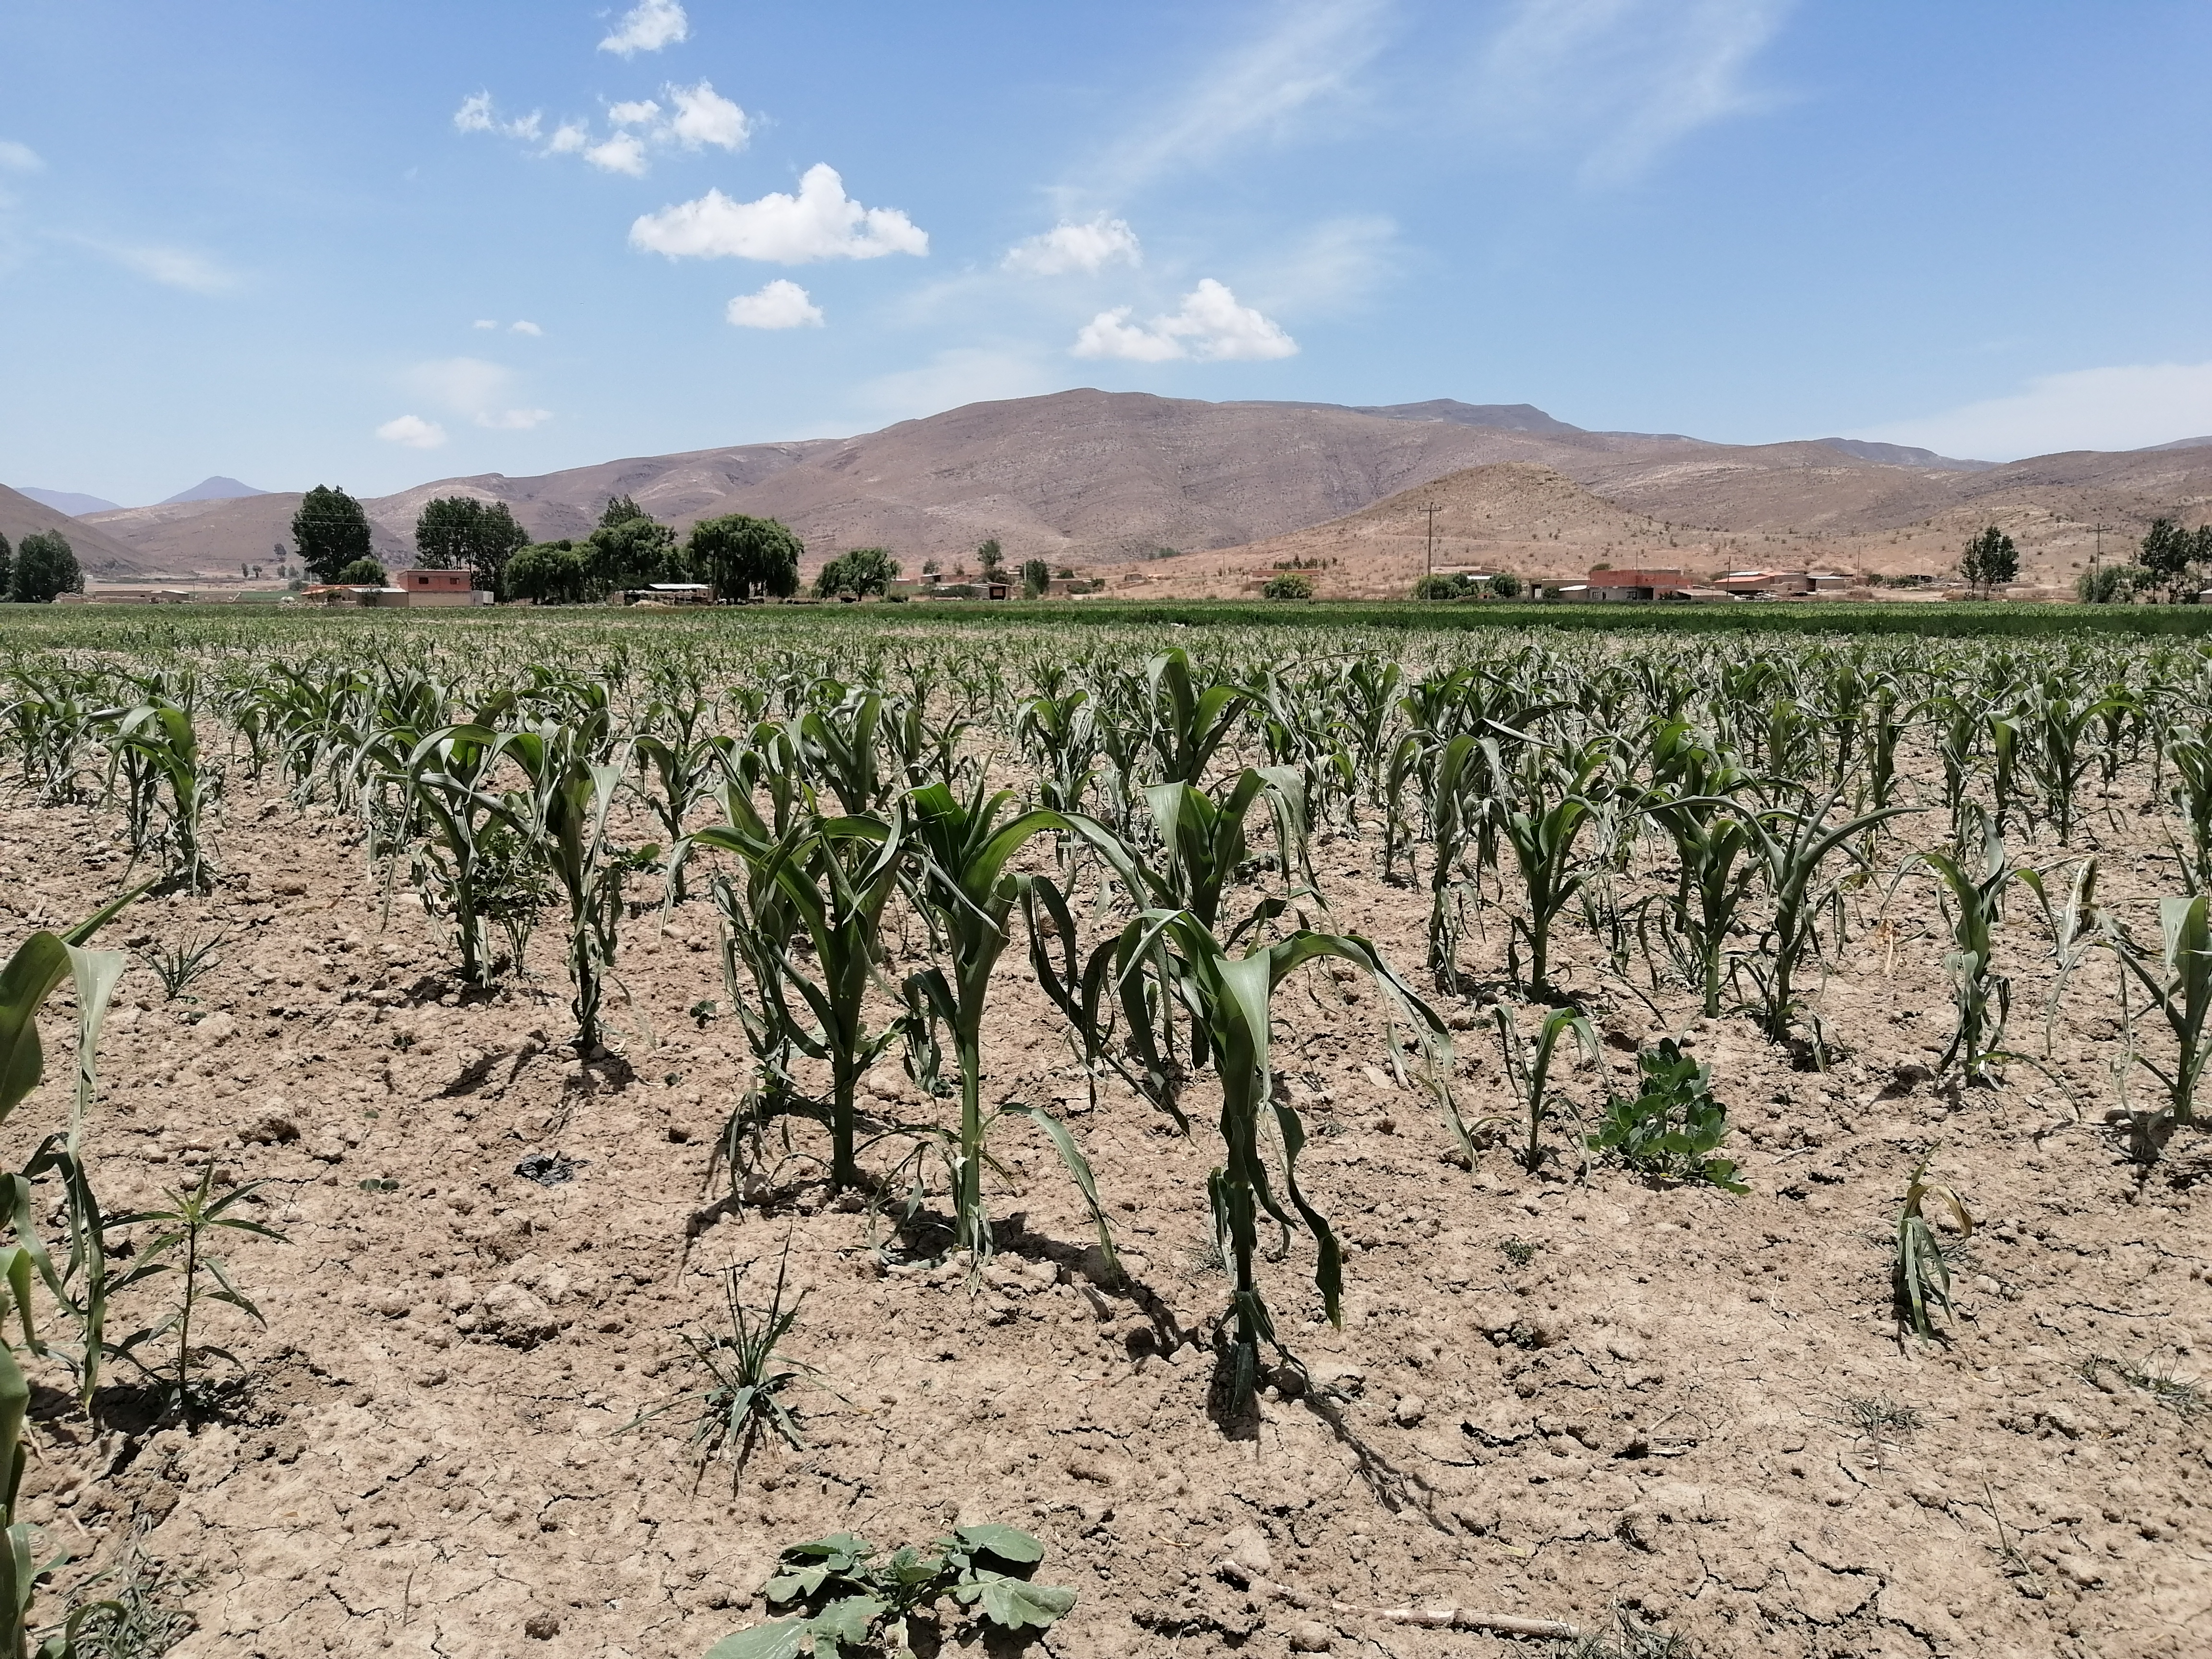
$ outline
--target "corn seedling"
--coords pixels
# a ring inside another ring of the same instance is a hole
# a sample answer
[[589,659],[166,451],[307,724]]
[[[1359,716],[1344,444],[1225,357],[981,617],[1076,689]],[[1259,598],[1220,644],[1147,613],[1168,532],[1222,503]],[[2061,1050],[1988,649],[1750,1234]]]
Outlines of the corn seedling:
[[1830,828],[1827,820],[1838,802],[1832,798],[1825,804],[1798,809],[1771,806],[1745,817],[1765,885],[1773,907],[1760,957],[1748,963],[1759,992],[1761,1027],[1770,1042],[1786,1042],[1797,1010],[1796,990],[1799,972],[1820,949],[1819,920],[1835,890],[1835,884],[1820,882],[1820,871],[1828,857],[1857,835],[1889,818],[1916,809],[1897,806],[1878,809]]
[[1952,1277],[1939,1241],[1924,1212],[1924,1205],[1931,1197],[1950,1210],[1963,1238],[1972,1237],[1973,1224],[1970,1213],[1952,1188],[1927,1179],[1927,1170],[1935,1152],[1933,1148],[1917,1163],[1908,1177],[1895,1229],[1893,1278],[1898,1316],[1924,1342],[1942,1340],[1929,1314],[1931,1303],[1948,1319],[1953,1315],[1948,1292]]
[[1629,1168],[1659,1181],[1707,1184],[1739,1195],[1749,1189],[1736,1179],[1736,1164],[1716,1152],[1729,1130],[1725,1109],[1711,1095],[1709,1066],[1686,1054],[1670,1037],[1638,1054],[1641,1087],[1635,1097],[1611,1097],[1595,1133],[1585,1142],[1591,1151],[1614,1157]]
[[1146,669],[1145,729],[1164,782],[1199,785],[1216,752],[1230,738],[1251,700],[1251,693],[1240,687],[1221,683],[1201,689],[1195,684],[1188,656],[1179,648],[1152,658]]
[[[110,1226],[149,1225],[155,1231],[136,1252],[131,1267],[111,1281],[111,1292],[129,1290],[160,1279],[173,1278],[178,1284],[177,1305],[160,1320],[131,1334],[115,1346],[117,1353],[130,1359],[161,1385],[166,1411],[189,1430],[208,1390],[200,1376],[216,1361],[243,1371],[237,1358],[224,1347],[195,1340],[195,1325],[204,1303],[228,1306],[260,1325],[266,1322],[254,1304],[237,1287],[225,1262],[210,1249],[222,1231],[234,1231],[281,1243],[288,1242],[281,1233],[235,1211],[264,1184],[253,1181],[216,1194],[212,1165],[204,1170],[196,1188],[174,1193],[171,1207],[139,1212],[112,1219]],[[164,1364],[157,1351],[166,1345],[173,1355]]]
[[2011,864],[1996,824],[1970,805],[1964,822],[1978,832],[1979,859],[1970,864],[1966,852],[1941,848],[1923,852],[1916,858],[1941,879],[1942,907],[1952,930],[1954,947],[1942,960],[1953,984],[1956,1018],[1953,1037],[1938,1061],[1938,1070],[1948,1071],[1956,1062],[1967,1083],[1990,1082],[1990,1063],[1999,1053],[2010,1004],[2010,981],[1993,971],[1995,933],[2002,919],[2004,891],[2017,880],[2043,896],[2040,875]]
[[138,952],[138,960],[156,977],[166,1001],[176,1001],[188,988],[222,959],[220,952],[228,935],[218,933],[205,939],[190,935],[173,945],[158,945]]
[[134,858],[157,848],[167,856],[167,881],[186,890],[199,891],[208,884],[208,870],[204,840],[205,819],[220,785],[217,773],[203,763],[191,716],[184,709],[160,702],[119,711],[112,719],[107,739],[114,757],[110,773],[110,790],[121,783]]
[[2123,968],[2140,983],[2150,1002],[2167,1023],[2176,1045],[2172,1064],[2164,1066],[2138,1054],[2137,1060],[2166,1087],[2168,1100],[2165,1123],[2153,1126],[2158,1139],[2168,1126],[2193,1126],[2197,1091],[2212,1059],[2212,925],[2207,925],[2212,898],[2202,893],[2193,897],[2168,897],[2160,900],[2160,948],[2154,958],[2116,921],[2107,917],[2107,937]]
[[[749,933],[744,941],[779,1042],[830,1063],[832,1076],[829,1116],[832,1143],[831,1190],[842,1191],[860,1181],[855,1154],[855,1094],[859,1079],[898,1033],[896,1022],[872,1030],[866,1016],[868,994],[880,980],[884,908],[902,883],[907,854],[902,818],[839,817],[775,839],[742,793],[733,789],[725,795],[729,823],[698,832],[697,844],[737,854],[748,870],[743,908]],[[795,990],[813,1019],[811,1027],[794,1016],[784,996]],[[799,938],[807,945],[811,966],[790,948]]]
[[796,1416],[785,1398],[798,1382],[824,1388],[817,1369],[781,1352],[781,1345],[796,1323],[805,1292],[787,1299],[789,1247],[787,1240],[768,1301],[758,1311],[748,1309],[741,1293],[746,1268],[732,1267],[722,1275],[727,1329],[683,1335],[687,1359],[705,1376],[704,1385],[642,1412],[617,1432],[625,1433],[672,1410],[683,1408],[693,1413],[690,1445],[701,1463],[726,1456],[732,1460],[734,1480],[764,1433],[772,1433],[796,1450],[806,1449]]
[[1516,1012],[1502,1003],[1492,1010],[1509,1082],[1515,1093],[1527,1127],[1527,1138],[1518,1159],[1531,1174],[1540,1169],[1548,1154],[1542,1139],[1543,1125],[1554,1115],[1551,1076],[1560,1040],[1571,1034],[1580,1045],[1585,1059],[1595,1065],[1601,1054],[1594,1028],[1582,1012],[1570,1007],[1548,1011],[1532,1044],[1523,1036]]
[[[1527,945],[1525,960],[1509,945],[1509,969],[1532,1000],[1544,1000],[1552,994],[1547,972],[1552,925],[1581,887],[1587,873],[1586,864],[1576,857],[1576,843],[1596,810],[1590,794],[1612,757],[1609,741],[1597,738],[1557,758],[1535,751],[1514,777],[1498,814],[1499,832],[1510,849],[1522,882],[1527,912],[1511,918],[1515,938]],[[1493,770],[1501,777],[1506,774],[1503,762],[1493,759]],[[1495,738],[1484,739],[1496,755]]]
[[929,1613],[947,1598],[1004,1632],[1046,1630],[1073,1608],[1075,1592],[1036,1583],[1030,1576],[1045,1553],[1036,1537],[1008,1526],[982,1523],[959,1526],[924,1549],[908,1546],[887,1553],[851,1534],[839,1534],[786,1548],[763,1593],[770,1605],[801,1604],[807,1612],[728,1635],[708,1650],[706,1659],[828,1659],[864,1651],[913,1659],[909,1620]]
[[1686,726],[1678,720],[1656,732],[1651,750],[1654,782],[1638,805],[1672,840],[1679,862],[1676,890],[1668,914],[1674,933],[1684,941],[1685,967],[1699,993],[1703,1014],[1709,1018],[1720,1015],[1726,942],[1737,927],[1748,890],[1759,872],[1754,833],[1747,813],[1738,809],[1733,798],[1752,781],[1726,757],[1698,740]]

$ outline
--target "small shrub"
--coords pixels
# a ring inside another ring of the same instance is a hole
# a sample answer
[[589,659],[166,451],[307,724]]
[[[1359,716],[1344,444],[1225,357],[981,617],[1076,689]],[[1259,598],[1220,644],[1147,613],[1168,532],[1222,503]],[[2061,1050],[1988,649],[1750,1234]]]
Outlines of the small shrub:
[[732,1633],[711,1648],[706,1659],[832,1659],[842,1651],[870,1649],[901,1655],[912,1652],[908,1620],[915,1614],[929,1614],[945,1596],[1006,1631],[1044,1630],[1073,1609],[1075,1592],[1030,1582],[1028,1574],[1042,1558],[1043,1547],[1035,1537],[1008,1526],[981,1524],[958,1527],[923,1550],[908,1545],[885,1554],[860,1537],[843,1533],[786,1548],[763,1592],[770,1604],[805,1603],[811,1611]]
[[1729,1132],[1725,1109],[1711,1096],[1709,1067],[1685,1054],[1671,1037],[1638,1054],[1642,1088],[1634,1098],[1611,1097],[1597,1133],[1587,1138],[1590,1150],[1613,1155],[1632,1169],[1662,1180],[1708,1184],[1739,1194],[1749,1189],[1736,1180],[1735,1163],[1713,1154]]
[[1314,596],[1314,586],[1310,579],[1302,574],[1286,573],[1272,577],[1262,588],[1262,597],[1268,600],[1310,600]]
[[1531,1262],[1541,1247],[1536,1243],[1515,1237],[1501,1240],[1499,1249],[1511,1264],[1517,1267],[1525,1267]]

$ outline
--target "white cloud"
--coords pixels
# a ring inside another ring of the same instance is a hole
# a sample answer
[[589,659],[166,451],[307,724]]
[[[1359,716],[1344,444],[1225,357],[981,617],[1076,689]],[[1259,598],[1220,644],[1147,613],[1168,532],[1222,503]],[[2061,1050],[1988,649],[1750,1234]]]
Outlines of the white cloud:
[[472,326],[477,330],[495,330],[499,325],[495,319],[477,319],[474,321]]
[[541,337],[544,331],[541,326],[528,319],[518,319],[510,325],[510,331],[533,337]]
[[823,325],[823,313],[811,300],[805,289],[787,279],[775,279],[753,294],[734,297],[728,303],[726,313],[727,322],[735,326],[770,330]]
[[1299,348],[1279,325],[1255,309],[1238,304],[1231,290],[1213,278],[1205,278],[1184,298],[1177,312],[1140,325],[1129,321],[1133,307],[1123,307],[1099,313],[1081,329],[1071,349],[1074,356],[1152,362],[1188,358],[1202,361],[1267,360],[1293,356]]
[[589,144],[589,130],[583,124],[571,121],[562,123],[551,135],[543,153],[546,155],[582,153]]
[[541,133],[542,112],[534,111],[526,116],[502,120],[496,112],[490,93],[482,91],[465,99],[453,118],[453,127],[463,133],[488,132],[526,142],[535,142]]
[[1953,457],[2004,460],[2077,449],[2126,450],[2212,434],[2212,362],[2191,365],[2172,363],[2108,367],[2034,376],[2021,392],[1921,417],[1863,428],[1846,435],[1923,447]]
[[1268,309],[1283,308],[1305,313],[1342,309],[1361,299],[1389,276],[1397,227],[1390,218],[1379,216],[1357,216],[1326,221],[1314,227],[1289,248],[1263,263],[1268,278],[1259,301]]
[[655,52],[688,39],[688,19],[679,0],[641,0],[619,21],[613,32],[599,43],[599,49],[628,57],[638,52]]
[[480,412],[474,416],[476,424],[483,428],[502,430],[530,430],[552,417],[552,411],[543,409],[508,409],[504,410]]
[[582,153],[586,161],[602,170],[640,178],[647,171],[644,143],[635,135],[626,131],[617,132],[601,143],[584,149]]
[[1796,0],[1517,0],[1510,20],[1492,41],[1480,68],[1473,97],[1477,124],[1510,143],[1580,151],[1585,182],[1617,185],[1640,174],[1668,145],[1711,122],[1768,106],[1774,100],[1746,84],[1750,64],[1779,28]]
[[753,203],[737,203],[714,188],[704,197],[640,217],[631,227],[630,241],[639,248],[676,257],[729,257],[793,264],[833,258],[867,258],[897,252],[926,256],[928,236],[895,209],[868,209],[847,197],[836,170],[819,163],[804,173],[797,196],[774,191]]
[[42,171],[45,165],[41,158],[29,146],[15,141],[0,140],[0,170],[27,173]]
[[651,123],[660,113],[660,106],[653,100],[617,103],[611,106],[608,112],[610,121],[617,126],[641,125]]
[[374,434],[381,440],[412,448],[430,449],[445,444],[447,434],[441,426],[410,413],[400,416],[377,427]]
[[717,95],[709,82],[702,80],[692,88],[670,85],[664,89],[678,111],[659,136],[672,138],[690,150],[712,144],[733,152],[744,149],[750,138],[750,123],[746,112],[734,102]]
[[1054,276],[1073,271],[1093,272],[1112,261],[1121,260],[1133,265],[1141,263],[1141,251],[1136,234],[1126,221],[1101,214],[1085,222],[1061,222],[1051,229],[1019,243],[1007,253],[1002,264],[1008,269],[1038,276]]
[[1297,118],[1320,106],[1349,98],[1357,76],[1382,46],[1389,0],[1303,0],[1279,9],[1280,22],[1268,33],[1238,48],[1195,77],[1176,106],[1148,116],[1139,131],[1109,155],[1103,172],[1123,191],[1164,172],[1210,160],[1237,142],[1258,134],[1285,138]]

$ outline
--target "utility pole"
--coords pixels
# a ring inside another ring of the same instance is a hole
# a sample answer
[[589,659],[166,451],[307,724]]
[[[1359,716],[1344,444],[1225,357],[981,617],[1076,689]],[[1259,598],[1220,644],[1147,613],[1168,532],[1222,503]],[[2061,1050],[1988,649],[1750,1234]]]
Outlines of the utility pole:
[[1432,502],[1423,508],[1426,517],[1426,541],[1425,556],[1425,576],[1433,574],[1433,557],[1435,537],[1434,521],[1437,507]]
[[2100,568],[2101,561],[2101,537],[2107,527],[2100,521],[2094,527],[2096,537],[2095,550],[2093,554],[2092,570],[2093,574]]

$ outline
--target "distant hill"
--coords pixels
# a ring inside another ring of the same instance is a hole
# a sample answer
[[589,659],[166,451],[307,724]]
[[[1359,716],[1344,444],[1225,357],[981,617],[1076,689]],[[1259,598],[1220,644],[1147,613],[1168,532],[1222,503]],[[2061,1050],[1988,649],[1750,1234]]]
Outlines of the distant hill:
[[94,512],[112,509],[116,504],[96,496],[79,493],[52,490],[24,486],[16,492],[67,515],[77,516]]
[[96,579],[162,574],[167,568],[159,553],[137,548],[100,527],[63,512],[22,492],[0,485],[0,532],[14,547],[27,534],[58,531],[68,541],[85,574]]
[[[1997,465],[1901,446],[1836,438],[1768,445],[1723,445],[1680,434],[1584,431],[1528,404],[1475,405],[1449,399],[1361,408],[1291,402],[1213,403],[1085,389],[966,406],[850,438],[748,445],[611,461],[531,477],[488,474],[442,479],[366,501],[380,558],[404,562],[422,503],[453,493],[506,502],[531,534],[546,539],[586,534],[610,495],[624,494],[677,526],[738,511],[781,518],[808,544],[807,569],[848,547],[885,544],[912,569],[929,556],[952,561],[994,537],[1012,561],[1036,557],[1090,568],[1259,544],[1337,522],[1389,498],[1473,469],[1519,463],[1548,469],[1619,513],[1656,525],[1657,547],[1702,545],[1730,560],[1861,559],[1877,569],[1947,569],[1964,538],[1990,521],[2011,529],[2031,567],[2065,580],[2099,521],[2124,540],[2160,514],[2212,519],[2212,448],[2192,445],[2113,454],[2084,451]],[[165,570],[223,572],[287,543],[296,494],[196,500],[100,513],[91,521]]]
[[227,477],[215,474],[191,489],[164,499],[159,505],[173,505],[204,501],[240,499],[270,494]]

